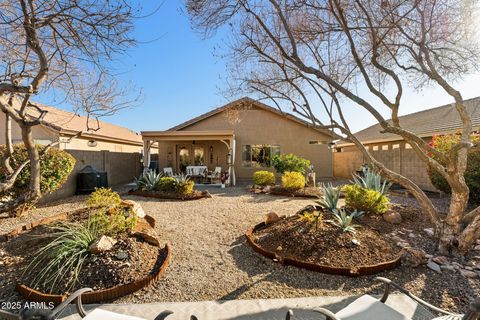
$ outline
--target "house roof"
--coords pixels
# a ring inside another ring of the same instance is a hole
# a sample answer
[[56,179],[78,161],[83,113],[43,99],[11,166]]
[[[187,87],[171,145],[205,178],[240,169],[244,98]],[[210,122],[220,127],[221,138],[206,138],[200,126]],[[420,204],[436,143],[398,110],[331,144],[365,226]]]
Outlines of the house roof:
[[[87,130],[87,117],[78,115],[72,112],[67,111],[37,103],[31,103],[27,110],[28,115],[35,118],[39,116],[39,110],[32,105],[36,106],[43,110],[47,111],[41,124],[63,135],[72,136],[82,131],[81,137],[97,139],[101,140],[114,141],[120,143],[139,145],[143,145],[141,135],[127,128],[123,127],[99,120],[98,123],[98,130]],[[95,122],[95,129],[97,126]]]
[[[434,135],[452,133],[462,128],[462,123],[459,115],[453,104],[445,105],[398,117],[401,127],[416,134],[421,137],[430,137]],[[382,129],[379,123],[357,132],[355,136],[363,143],[384,142],[389,141],[404,140],[400,136],[390,133],[381,133]],[[465,100],[464,104],[471,117],[473,129],[477,131],[480,127],[480,97]],[[343,141],[338,145],[352,145],[350,142]]]
[[244,97],[229,103],[225,105],[214,109],[208,112],[168,129],[168,131],[176,131],[181,130],[185,128],[215,115],[224,111],[228,109],[236,106],[242,103],[248,103],[253,104],[257,107],[262,109],[276,114],[308,127],[312,129],[316,130],[324,134],[331,136],[335,139],[339,139],[340,137],[334,133],[326,129],[317,127],[306,121],[289,113],[284,112],[253,99],[249,97]]

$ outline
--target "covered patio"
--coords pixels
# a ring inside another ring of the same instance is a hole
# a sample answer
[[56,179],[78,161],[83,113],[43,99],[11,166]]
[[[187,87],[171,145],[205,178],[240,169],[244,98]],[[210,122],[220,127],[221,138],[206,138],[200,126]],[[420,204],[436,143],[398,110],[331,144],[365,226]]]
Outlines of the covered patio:
[[[186,173],[186,167],[197,166],[207,167],[210,172],[219,167],[230,174],[226,184],[231,185],[236,185],[235,171],[234,167],[235,163],[235,136],[233,130],[206,130],[204,131],[142,131],[143,147],[143,162],[144,168],[155,168],[162,172],[164,168],[170,168],[177,173]],[[158,151],[158,159],[155,164],[152,159],[152,151],[155,147]]]

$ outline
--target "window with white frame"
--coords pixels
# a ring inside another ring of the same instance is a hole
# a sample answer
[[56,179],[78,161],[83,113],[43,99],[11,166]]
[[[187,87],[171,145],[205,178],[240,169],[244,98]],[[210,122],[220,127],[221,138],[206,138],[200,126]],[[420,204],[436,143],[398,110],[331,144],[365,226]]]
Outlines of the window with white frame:
[[271,167],[271,161],[273,156],[280,154],[280,145],[265,145],[243,145],[242,150],[242,166],[247,167]]

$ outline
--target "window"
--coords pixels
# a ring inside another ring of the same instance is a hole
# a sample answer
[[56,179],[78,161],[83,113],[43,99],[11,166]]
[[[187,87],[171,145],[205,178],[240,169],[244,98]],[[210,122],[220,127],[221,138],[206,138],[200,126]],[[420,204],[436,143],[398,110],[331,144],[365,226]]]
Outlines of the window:
[[247,167],[271,167],[271,160],[272,156],[280,154],[280,146],[276,145],[244,145],[242,149],[242,166]]

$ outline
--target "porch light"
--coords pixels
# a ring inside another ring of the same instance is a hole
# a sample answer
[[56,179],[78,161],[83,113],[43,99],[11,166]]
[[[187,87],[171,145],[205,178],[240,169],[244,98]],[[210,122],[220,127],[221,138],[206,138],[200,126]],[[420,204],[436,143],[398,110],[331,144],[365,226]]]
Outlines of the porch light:
[[232,156],[229,152],[227,155],[227,164],[230,165],[232,164]]
[[328,148],[330,149],[334,149],[336,147],[336,143],[332,141],[328,143]]
[[88,146],[91,147],[96,147],[97,145],[97,141],[93,140],[89,140],[87,143]]

